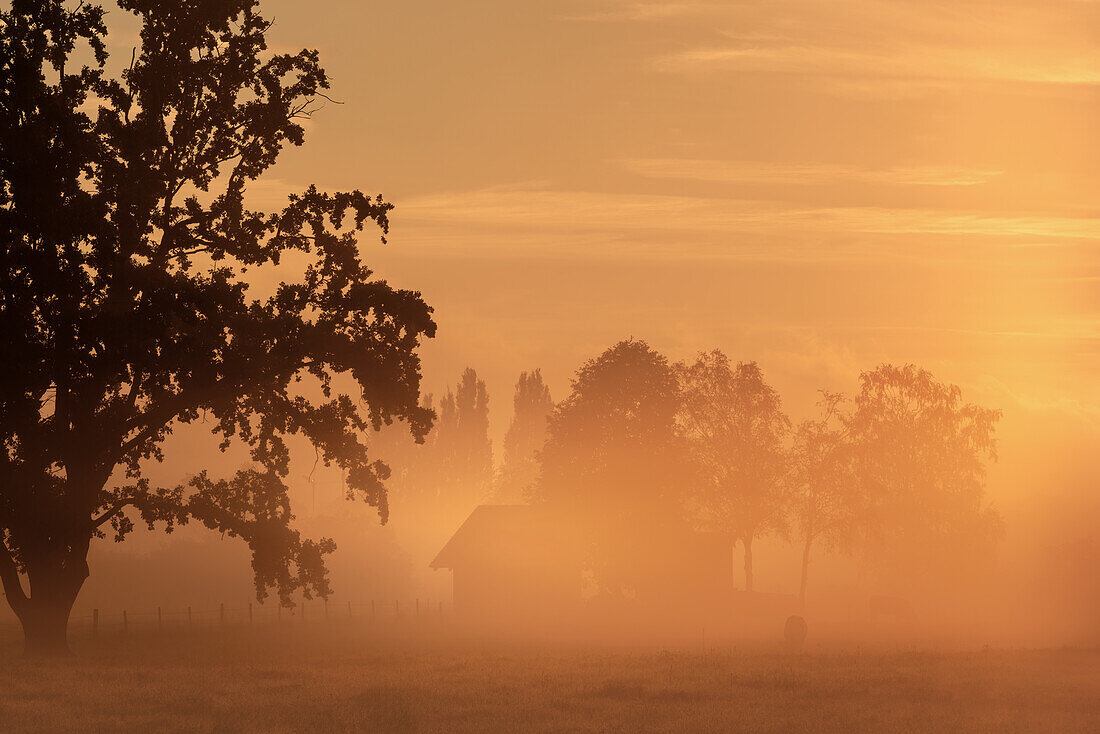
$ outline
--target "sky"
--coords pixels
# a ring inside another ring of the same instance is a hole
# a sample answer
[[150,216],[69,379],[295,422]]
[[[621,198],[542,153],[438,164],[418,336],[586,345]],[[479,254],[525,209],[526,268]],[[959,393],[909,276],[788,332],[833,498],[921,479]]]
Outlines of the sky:
[[267,0],[275,48],[317,47],[333,81],[333,99],[310,121],[307,146],[291,151],[250,196],[263,204],[309,183],[381,193],[396,205],[388,246],[363,238],[366,259],[397,285],[419,289],[437,309],[440,337],[425,350],[428,378],[447,383],[467,363],[486,371],[503,399],[519,370],[541,366],[560,393],[578,363],[626,335],[648,339],[675,359],[717,345],[737,359],[755,359],[806,403],[817,387],[853,384],[858,371],[884,361],[917,361],[989,404],[1061,408],[1096,427],[1100,410],[1100,135],[1100,2],[853,1],[649,2],[295,3]]
[[1098,509],[1100,415],[1100,2],[1094,0],[749,0],[738,2],[637,2],[610,0],[344,2],[264,0],[275,51],[317,48],[332,80],[331,98],[308,123],[306,147],[286,151],[276,168],[249,189],[249,203],[272,207],[306,185],[380,193],[395,205],[388,245],[368,233],[361,241],[365,259],[395,285],[420,291],[436,311],[439,336],[423,348],[426,391],[440,392],[469,365],[488,381],[497,446],[510,418],[511,389],[520,371],[539,367],[560,400],[576,367],[622,338],[643,338],[675,361],[717,346],[735,360],[757,360],[796,419],[811,415],[817,389],[855,391],[859,372],[885,362],[914,362],[964,389],[965,399],[1003,410],[999,464],[990,471],[990,495],[1008,517],[1010,535],[1058,552],[1060,542],[1097,542],[1084,508]]
[[575,366],[621,337],[646,338],[675,359],[718,345],[737,359],[756,359],[804,404],[818,387],[852,385],[859,371],[883,361],[916,361],[994,405],[1059,406],[1095,426],[1100,415],[1100,157],[1100,2],[1041,2],[651,2],[293,3],[268,0],[275,48],[317,47],[333,81],[333,99],[313,117],[306,147],[291,151],[250,196],[265,204],[309,183],[381,193],[396,205],[389,246],[364,237],[364,256],[396,284],[420,290],[437,310],[440,338],[425,350],[428,382],[449,383],[467,363],[488,374],[494,394],[504,400],[519,370],[541,366],[560,394]]

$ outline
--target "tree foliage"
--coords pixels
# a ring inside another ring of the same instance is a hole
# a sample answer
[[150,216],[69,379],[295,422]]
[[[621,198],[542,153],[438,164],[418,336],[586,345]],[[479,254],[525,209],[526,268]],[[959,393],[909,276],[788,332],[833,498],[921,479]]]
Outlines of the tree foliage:
[[931,373],[912,365],[883,365],[860,376],[860,386],[847,427],[856,451],[856,469],[868,504],[866,530],[875,540],[889,539],[891,545],[920,546],[953,537],[997,534],[1000,523],[998,515],[985,503],[986,462],[997,459],[995,431],[1001,412],[964,402],[960,387],[935,380]]
[[822,391],[819,416],[815,419],[803,421],[794,433],[790,454],[790,468],[793,487],[793,507],[803,547],[800,601],[805,601],[811,552],[813,545],[838,546],[850,544],[866,520],[868,503],[855,471],[856,453],[850,438],[843,394]]
[[[120,541],[140,521],[172,525],[196,518],[208,527],[244,538],[254,549],[258,593],[274,587],[286,603],[292,591],[328,593],[320,560],[332,543],[303,541],[291,530],[285,483],[289,460],[286,436],[300,434],[347,473],[347,490],[387,514],[386,466],[369,455],[361,434],[398,419],[419,438],[429,430],[433,413],[419,405],[419,341],[435,334],[430,309],[416,292],[393,289],[361,261],[357,235],[369,224],[388,232],[390,204],[357,191],[327,194],[309,186],[277,211],[253,211],[244,200],[249,183],[269,169],[285,146],[303,144],[303,125],[330,84],[315,51],[269,53],[265,37],[269,26],[253,0],[181,3],[168,0],[119,0],[140,22],[140,44],[121,77],[108,75],[105,14],[99,5],[68,6],[56,0],[14,0],[0,16],[0,351],[0,570],[9,602],[24,621],[51,615],[65,617],[87,573],[87,545],[107,529]],[[163,457],[162,444],[174,427],[201,419],[210,423],[225,449],[233,440],[246,443],[258,468],[217,482],[201,475],[180,488],[151,488],[142,467]],[[257,295],[249,278],[277,267],[281,281],[270,295]],[[20,588],[19,571],[29,576],[33,597]]]
[[642,341],[626,340],[614,345],[598,357],[585,363],[577,372],[570,395],[556,407],[550,417],[547,440],[542,453],[541,474],[533,497],[570,517],[587,532],[595,548],[592,560],[600,582],[607,589],[636,588],[645,571],[643,559],[653,543],[653,535],[682,517],[682,455],[673,426],[679,405],[679,388],[668,361]]
[[504,452],[503,465],[496,490],[496,498],[502,502],[520,502],[531,493],[538,476],[538,455],[546,441],[548,418],[554,406],[549,389],[543,381],[541,371],[537,369],[531,372],[522,372],[516,384],[513,402],[513,417],[504,439]]
[[677,418],[679,431],[685,438],[695,467],[691,505],[696,517],[703,526],[729,532],[742,543],[745,555],[746,590],[753,589],[752,543],[759,535],[786,531],[790,496],[785,445],[790,427],[777,392],[767,384],[756,362],[732,364],[720,350],[700,354],[694,363],[678,363],[676,370],[682,392],[682,407]]
[[930,372],[911,365],[897,366],[887,364],[861,374],[859,391],[852,402],[835,393],[823,393],[820,417],[800,424],[791,450],[796,492],[795,507],[803,544],[801,596],[805,597],[811,547],[815,544],[861,549],[890,569],[893,575],[942,569],[945,561],[956,566],[991,546],[1001,527],[1000,518],[985,500],[986,463],[996,460],[995,428],[1001,412],[964,402],[960,387],[937,381]]
[[438,477],[443,497],[448,503],[458,505],[467,511],[489,494],[492,478],[492,444],[489,435],[489,396],[485,382],[479,379],[474,369],[467,367],[453,390],[448,390],[440,404],[439,420],[434,439]]

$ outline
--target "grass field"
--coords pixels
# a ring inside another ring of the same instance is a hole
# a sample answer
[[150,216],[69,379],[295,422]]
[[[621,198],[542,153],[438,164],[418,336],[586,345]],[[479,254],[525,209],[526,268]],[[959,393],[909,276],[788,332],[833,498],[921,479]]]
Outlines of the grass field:
[[316,630],[259,629],[236,635],[217,632],[75,641],[76,660],[44,663],[20,659],[16,644],[0,650],[0,730],[16,732],[106,731],[302,732],[307,731],[517,731],[976,732],[1100,732],[1100,652],[1073,650],[952,652],[813,650],[795,657],[764,647],[729,646],[689,652],[458,640],[453,635],[386,633],[320,627]]

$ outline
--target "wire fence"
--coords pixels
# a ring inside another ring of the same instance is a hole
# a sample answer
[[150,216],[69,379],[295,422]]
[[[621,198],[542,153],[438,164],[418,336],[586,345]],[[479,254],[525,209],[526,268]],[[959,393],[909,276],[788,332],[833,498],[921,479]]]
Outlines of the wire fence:
[[[157,633],[176,633],[214,629],[297,624],[318,624],[338,622],[432,624],[444,622],[451,610],[443,601],[414,598],[405,600],[398,599],[359,601],[326,599],[298,600],[292,608],[283,607],[277,603],[260,604],[253,602],[235,605],[220,603],[216,606],[158,606],[154,608],[130,609],[95,608],[88,612],[70,615],[69,636],[96,637]],[[0,621],[0,641],[22,637],[22,628],[17,619]]]

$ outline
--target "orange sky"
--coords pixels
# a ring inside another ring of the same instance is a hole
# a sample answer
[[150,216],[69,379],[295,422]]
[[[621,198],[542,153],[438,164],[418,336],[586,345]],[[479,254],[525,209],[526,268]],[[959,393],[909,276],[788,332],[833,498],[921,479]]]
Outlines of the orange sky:
[[920,361],[993,397],[1045,404],[1071,401],[1096,418],[1100,351],[1100,135],[1100,2],[775,2],[733,3],[680,2],[266,3],[277,44],[319,46],[342,106],[329,105],[312,121],[307,147],[289,152],[270,180],[252,190],[258,201],[307,183],[381,191],[397,205],[390,247],[364,243],[384,274],[423,291],[439,312],[440,338],[428,351],[443,380],[465,363],[499,371],[499,395],[520,369],[541,364],[559,385],[578,361],[628,333],[651,340],[675,356],[715,344],[795,378],[850,381],[854,371],[883,359]]
[[[1005,410],[1001,463],[990,484],[995,496],[1008,503],[1041,497],[1044,483],[1060,483],[1067,495],[1094,498],[1100,477],[1087,447],[1100,444],[1100,3],[1094,0],[950,0],[752,0],[744,2],[631,2],[620,0],[329,2],[264,1],[276,50],[319,47],[340,105],[327,104],[309,124],[306,148],[290,150],[267,179],[251,187],[252,203],[271,205],[308,184],[380,192],[396,204],[389,246],[363,238],[368,260],[397,285],[419,289],[437,310],[440,337],[425,348],[426,389],[439,391],[470,364],[489,381],[497,439],[509,420],[512,384],[521,370],[540,366],[560,399],[576,366],[620,338],[643,337],[675,360],[717,346],[736,359],[757,359],[798,417],[807,414],[818,387],[852,391],[859,371],[884,361],[915,362],[964,387],[966,398]],[[124,29],[111,39],[117,55],[129,46]]]

